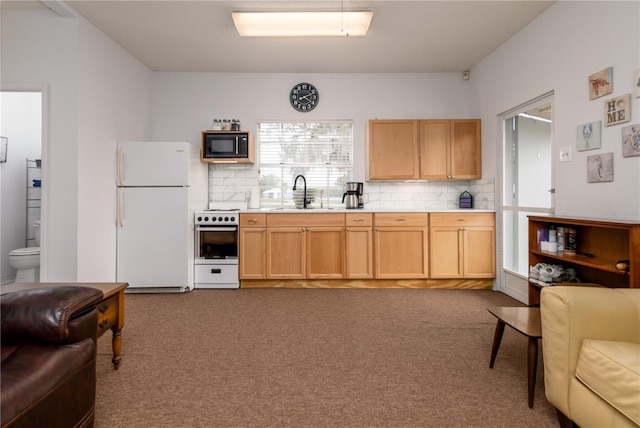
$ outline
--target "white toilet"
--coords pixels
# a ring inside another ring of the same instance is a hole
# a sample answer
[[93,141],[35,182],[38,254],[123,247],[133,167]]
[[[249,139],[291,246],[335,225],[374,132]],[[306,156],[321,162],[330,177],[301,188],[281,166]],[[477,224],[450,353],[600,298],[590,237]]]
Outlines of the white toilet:
[[33,247],[21,248],[10,251],[9,256],[9,264],[17,270],[15,282],[38,282],[40,275],[40,221],[34,222],[35,234],[35,242],[36,246]]

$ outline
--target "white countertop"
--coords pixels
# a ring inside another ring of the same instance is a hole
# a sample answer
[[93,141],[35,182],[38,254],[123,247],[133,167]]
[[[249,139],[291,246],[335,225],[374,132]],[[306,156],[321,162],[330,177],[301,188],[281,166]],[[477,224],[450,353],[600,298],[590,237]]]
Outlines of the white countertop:
[[496,210],[476,209],[400,209],[378,208],[348,209],[340,207],[332,208],[311,208],[307,209],[285,208],[271,208],[249,209],[244,209],[239,212],[244,213],[292,213],[299,214],[334,213],[351,213],[366,212],[370,213],[383,212],[405,212],[428,213],[456,213],[460,212],[479,213],[494,213]]

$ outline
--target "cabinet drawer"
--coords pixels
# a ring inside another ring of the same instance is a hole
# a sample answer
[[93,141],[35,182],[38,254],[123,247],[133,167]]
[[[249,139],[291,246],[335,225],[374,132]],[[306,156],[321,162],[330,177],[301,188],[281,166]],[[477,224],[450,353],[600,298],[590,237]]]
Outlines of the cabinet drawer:
[[430,213],[430,227],[446,226],[450,227],[463,226],[495,226],[495,218],[494,213],[473,213],[463,212],[459,213]]
[[195,268],[194,282],[197,284],[219,283],[233,283],[238,281],[238,265],[196,265]]
[[372,226],[373,218],[373,213],[346,213],[346,226]]
[[407,213],[399,212],[397,213],[376,213],[374,217],[374,223],[376,227],[381,226],[419,226],[421,227],[428,226],[429,222],[428,217],[428,213]]
[[240,214],[240,226],[251,227],[266,227],[266,214]]
[[118,315],[118,299],[116,295],[110,298],[101,302],[97,305],[98,315],[98,336],[100,336],[106,331],[115,325]]
[[267,214],[267,223],[269,227],[277,226],[288,227],[294,227],[299,226],[303,227],[320,226],[345,226],[345,214],[341,213],[321,213],[299,214],[279,213],[281,214]]

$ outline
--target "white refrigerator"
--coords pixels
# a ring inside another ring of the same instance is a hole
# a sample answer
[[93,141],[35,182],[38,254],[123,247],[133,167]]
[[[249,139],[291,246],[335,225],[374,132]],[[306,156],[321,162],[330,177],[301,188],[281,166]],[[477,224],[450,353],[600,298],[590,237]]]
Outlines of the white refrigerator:
[[190,158],[191,144],[187,142],[119,142],[117,149],[117,203],[116,216],[117,240],[116,281],[130,283],[127,292],[183,292],[193,290],[192,262],[193,258],[193,241],[192,220],[189,214]]

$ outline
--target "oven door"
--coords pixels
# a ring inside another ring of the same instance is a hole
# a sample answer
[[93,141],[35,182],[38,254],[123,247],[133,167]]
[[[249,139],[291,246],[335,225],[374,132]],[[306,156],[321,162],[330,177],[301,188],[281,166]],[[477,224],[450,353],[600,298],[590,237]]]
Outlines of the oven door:
[[196,264],[211,263],[225,261],[238,264],[238,226],[196,226],[195,247],[195,252]]

